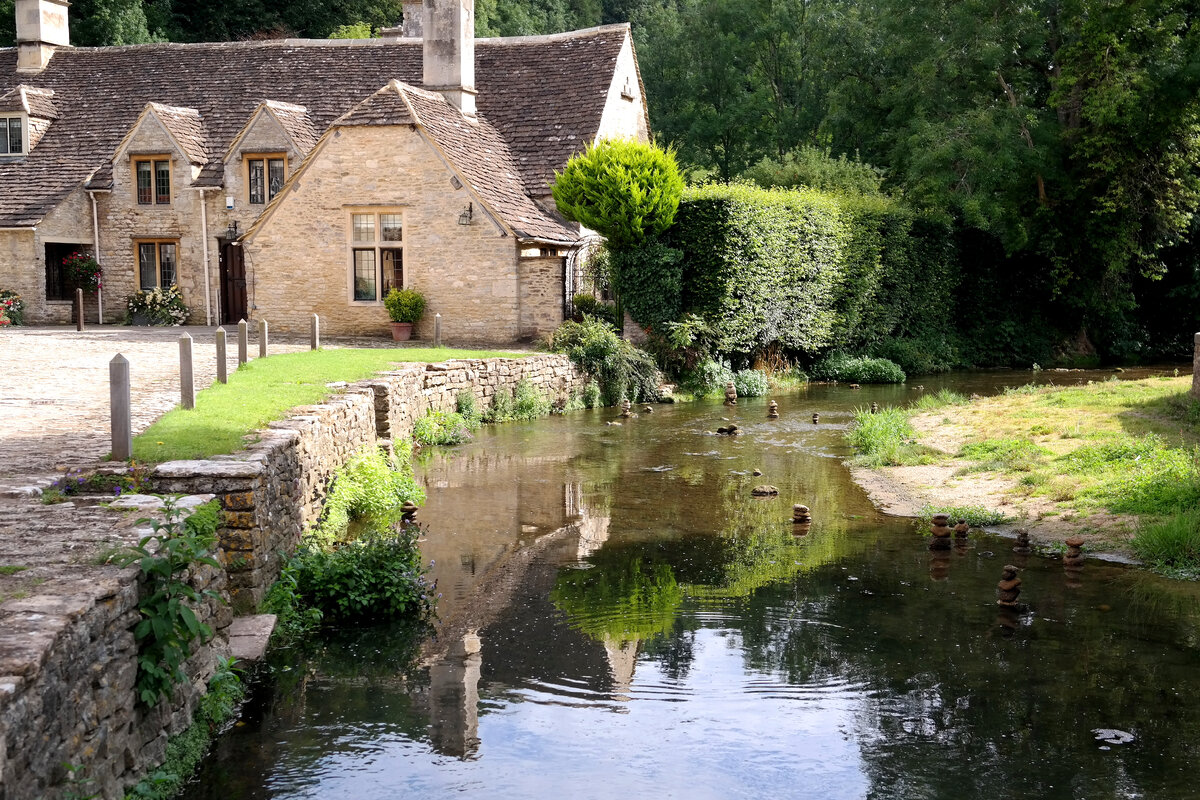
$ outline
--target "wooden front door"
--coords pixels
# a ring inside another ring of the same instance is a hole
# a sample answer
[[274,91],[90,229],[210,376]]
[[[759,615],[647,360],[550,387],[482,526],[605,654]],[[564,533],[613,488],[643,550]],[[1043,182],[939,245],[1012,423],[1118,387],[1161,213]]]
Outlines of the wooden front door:
[[247,285],[242,246],[230,242],[222,241],[219,252],[221,324],[234,324],[247,317]]

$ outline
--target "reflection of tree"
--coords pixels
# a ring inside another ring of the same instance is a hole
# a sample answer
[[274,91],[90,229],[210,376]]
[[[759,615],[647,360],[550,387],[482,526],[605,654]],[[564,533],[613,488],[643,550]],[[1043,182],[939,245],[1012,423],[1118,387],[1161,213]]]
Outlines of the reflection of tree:
[[567,616],[571,626],[602,642],[634,642],[668,632],[673,628],[676,610],[684,598],[669,564],[648,560],[626,548],[604,548],[592,556],[592,569],[565,569],[560,571],[550,599]]

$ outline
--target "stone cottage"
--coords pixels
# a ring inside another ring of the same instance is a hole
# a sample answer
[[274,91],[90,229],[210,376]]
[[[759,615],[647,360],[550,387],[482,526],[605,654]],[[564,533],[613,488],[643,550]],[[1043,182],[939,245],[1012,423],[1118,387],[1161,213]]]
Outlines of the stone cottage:
[[442,313],[444,337],[451,342],[512,342],[542,335],[560,323],[579,278],[579,255],[589,236],[556,213],[549,186],[570,156],[602,137],[648,137],[647,110],[629,27],[614,25],[555,35],[475,40],[472,0],[406,2],[403,25],[373,40],[295,40],[70,48],[66,0],[16,0],[18,46],[0,50],[0,287],[23,295],[30,323],[65,323],[71,319],[73,289],[63,277],[62,259],[78,250],[94,254],[104,271],[104,292],[87,300],[86,319],[122,320],[127,295],[157,287],[178,286],[195,323],[214,324],[265,318],[276,330],[305,329],[312,312],[320,313],[326,333],[386,335],[387,316],[381,300],[391,287],[414,287],[428,298],[426,317],[416,333],[427,334],[433,314]]

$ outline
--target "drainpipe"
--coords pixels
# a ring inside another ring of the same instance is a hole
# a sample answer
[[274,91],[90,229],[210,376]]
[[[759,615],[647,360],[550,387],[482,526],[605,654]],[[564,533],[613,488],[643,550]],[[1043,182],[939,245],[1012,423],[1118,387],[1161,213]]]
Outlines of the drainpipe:
[[[87,192],[91,200],[93,221],[93,241],[94,257],[98,265],[102,266],[99,239],[98,212],[96,196],[94,192]],[[98,313],[97,324],[103,325],[103,315],[102,288],[97,290]],[[82,318],[82,310],[80,315]]]
[[204,188],[199,188],[201,218],[204,283],[206,315],[206,326],[211,326],[211,307],[210,270],[206,210],[206,197]]

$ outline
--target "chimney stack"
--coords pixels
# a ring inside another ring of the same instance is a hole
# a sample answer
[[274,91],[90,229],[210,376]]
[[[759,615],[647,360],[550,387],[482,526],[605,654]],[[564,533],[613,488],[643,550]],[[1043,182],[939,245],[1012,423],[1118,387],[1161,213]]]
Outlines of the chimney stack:
[[39,73],[48,65],[56,47],[69,46],[68,1],[64,0],[16,0],[15,9],[18,56],[17,71],[21,73]]
[[[474,52],[474,17],[473,0],[424,0],[423,39],[423,82],[426,89],[439,92],[469,117],[475,117]],[[405,24],[406,36],[408,29],[408,16],[406,3]]]
[[403,0],[402,7],[403,14],[401,26],[401,36],[408,38],[422,38],[422,25],[424,12],[422,0]]

